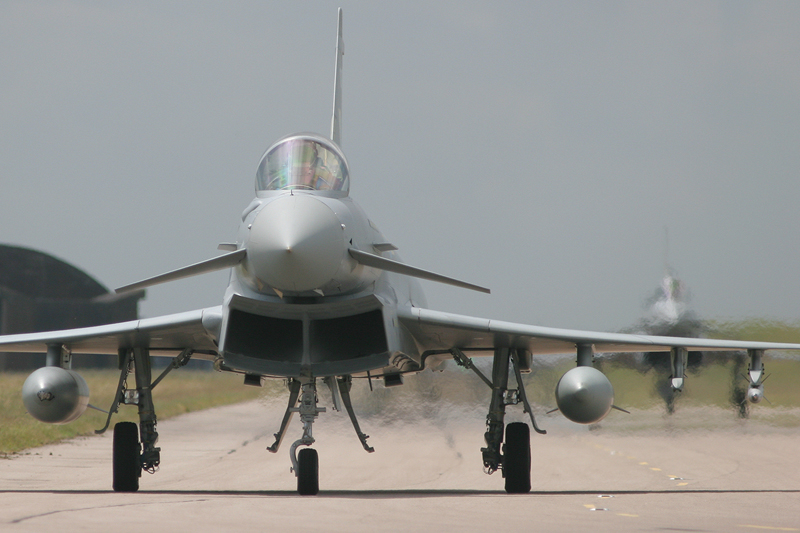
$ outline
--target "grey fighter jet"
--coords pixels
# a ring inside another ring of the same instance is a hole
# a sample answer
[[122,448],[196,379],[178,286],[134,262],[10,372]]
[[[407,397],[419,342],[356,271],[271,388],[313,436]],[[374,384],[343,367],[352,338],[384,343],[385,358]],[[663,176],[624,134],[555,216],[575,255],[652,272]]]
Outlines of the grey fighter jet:
[[[24,402],[30,414],[47,423],[64,423],[75,419],[87,409],[89,392],[84,379],[69,367],[72,353],[108,354],[119,358],[120,378],[108,421],[122,403],[138,406],[140,424],[124,422],[115,425],[113,444],[113,488],[117,491],[137,491],[142,471],[155,472],[161,462],[153,391],[166,374],[192,358],[212,360],[219,371],[243,374],[245,383],[258,384],[267,377],[288,380],[288,407],[269,451],[277,452],[295,412],[303,423],[302,435],[289,448],[299,494],[312,495],[318,493],[318,459],[312,434],[313,421],[326,410],[318,404],[317,386],[331,389],[334,409],[346,408],[364,450],[373,452],[356,419],[349,394],[353,378],[381,379],[386,386],[402,384],[403,375],[434,368],[450,359],[474,371],[492,390],[482,457],[486,473],[502,472],[507,492],[521,493],[530,491],[530,431],[527,423],[504,424],[506,406],[521,403],[539,433],[520,375],[531,369],[531,359],[575,352],[578,365],[563,375],[554,393],[559,410],[570,420],[584,424],[597,423],[614,407],[614,390],[605,375],[593,367],[594,353],[663,352],[672,369],[671,387],[682,388],[688,351],[747,350],[750,357],[749,377],[754,391],[763,386],[763,350],[800,350],[800,344],[749,342],[569,330],[512,323],[438,312],[427,307],[418,279],[486,292],[485,288],[402,263],[395,248],[349,195],[351,180],[347,161],[341,149],[341,63],[343,55],[341,9],[338,21],[333,118],[330,138],[306,132],[281,138],[266,150],[256,172],[256,196],[243,212],[236,241],[219,245],[224,255],[123,287],[119,293],[220,269],[231,269],[230,282],[219,306],[160,317],[86,328],[0,337],[0,351],[47,353],[47,366],[33,372],[23,386]],[[158,378],[152,379],[151,358],[172,357],[172,362]],[[472,362],[471,356],[493,357],[491,376],[484,375]],[[130,371],[135,375],[135,387],[127,386]]]

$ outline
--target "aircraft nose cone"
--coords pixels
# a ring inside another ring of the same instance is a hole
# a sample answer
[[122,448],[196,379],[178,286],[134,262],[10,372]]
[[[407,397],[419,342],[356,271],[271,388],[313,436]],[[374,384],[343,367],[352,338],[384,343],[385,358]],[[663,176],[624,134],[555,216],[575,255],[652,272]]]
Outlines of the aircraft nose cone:
[[247,244],[247,254],[250,271],[263,283],[282,292],[298,292],[314,290],[323,286],[335,276],[345,256],[345,249],[340,221],[334,212],[320,200],[309,195],[297,194],[280,197],[270,202],[258,213],[251,227]]

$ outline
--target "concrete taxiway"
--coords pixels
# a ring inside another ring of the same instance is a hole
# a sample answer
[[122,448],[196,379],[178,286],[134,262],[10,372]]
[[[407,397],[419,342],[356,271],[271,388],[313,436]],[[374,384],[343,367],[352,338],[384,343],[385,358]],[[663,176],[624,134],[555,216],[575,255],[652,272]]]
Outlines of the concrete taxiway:
[[546,436],[533,435],[533,491],[526,495],[504,495],[501,474],[484,475],[480,463],[484,411],[449,409],[447,418],[410,415],[407,421],[391,416],[363,416],[362,426],[377,452],[368,455],[361,447],[344,413],[324,413],[313,429],[321,462],[320,493],[317,497],[297,497],[288,454],[289,444],[301,431],[297,420],[278,454],[266,452],[283,410],[279,403],[261,401],[208,410],[159,423],[162,469],[155,475],[143,474],[140,493],[120,494],[111,492],[111,433],[33,450],[0,463],[0,530],[5,531],[169,531],[280,531],[294,529],[321,531],[492,531],[513,529],[552,531],[800,531],[800,431],[793,424],[797,413],[781,413],[779,426],[764,420],[738,420],[731,411],[682,409],[669,418],[658,411],[625,417],[613,413],[599,428],[578,427],[554,415],[540,421],[549,430]]

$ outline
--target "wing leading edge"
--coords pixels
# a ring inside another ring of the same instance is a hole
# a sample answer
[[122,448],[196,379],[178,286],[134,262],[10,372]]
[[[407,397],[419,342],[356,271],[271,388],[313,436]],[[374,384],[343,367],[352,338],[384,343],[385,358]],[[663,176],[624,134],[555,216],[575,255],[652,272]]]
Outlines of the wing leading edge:
[[397,310],[401,322],[425,349],[438,349],[485,350],[496,347],[510,347],[527,350],[536,355],[573,353],[578,345],[593,345],[595,353],[642,352],[669,351],[674,347],[681,347],[693,351],[756,350],[800,350],[800,344],[690,338],[611,333],[543,327],[492,320],[411,307]]
[[57,331],[0,336],[0,352],[15,352],[46,353],[48,344],[60,344],[76,354],[103,354],[116,355],[120,348],[148,348],[153,356],[173,356],[187,348],[194,350],[199,358],[204,354],[213,355],[217,349],[216,342],[222,317],[221,305],[187,312],[119,323]]

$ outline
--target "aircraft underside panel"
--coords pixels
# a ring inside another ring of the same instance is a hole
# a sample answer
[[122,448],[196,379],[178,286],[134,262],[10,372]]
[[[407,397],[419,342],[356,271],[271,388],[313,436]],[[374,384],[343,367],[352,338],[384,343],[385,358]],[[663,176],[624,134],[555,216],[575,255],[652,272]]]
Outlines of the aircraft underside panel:
[[338,317],[316,317],[307,315],[294,318],[276,318],[233,308],[230,312],[227,323],[224,357],[227,365],[237,369],[265,375],[282,376],[296,376],[309,373],[316,376],[353,374],[387,366],[390,354],[383,313],[380,308]]

